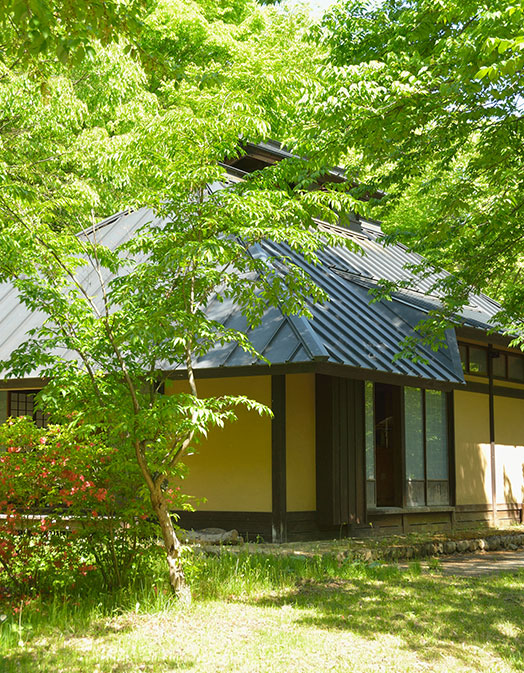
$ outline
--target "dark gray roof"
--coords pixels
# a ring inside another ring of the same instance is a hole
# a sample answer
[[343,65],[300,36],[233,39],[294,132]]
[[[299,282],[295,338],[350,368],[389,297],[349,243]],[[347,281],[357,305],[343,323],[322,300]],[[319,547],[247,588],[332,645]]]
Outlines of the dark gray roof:
[[[455,333],[452,329],[446,331],[446,344],[436,352],[419,344],[417,350],[417,361],[397,357],[404,338],[417,336],[416,325],[441,304],[438,297],[428,295],[434,281],[445,273],[420,278],[406,267],[420,262],[421,258],[400,245],[385,246],[382,232],[376,224],[363,222],[361,233],[337,228],[342,235],[357,241],[362,255],[344,247],[325,246],[319,253],[320,264],[316,266],[306,263],[301,255],[286,246],[267,241],[260,246],[268,257],[284,256],[308,272],[329,297],[327,302],[310,306],[312,318],[287,317],[275,309],[268,310],[261,325],[249,333],[250,340],[263,355],[274,364],[319,361],[367,370],[453,383],[464,382]],[[472,295],[470,304],[464,308],[461,318],[462,324],[486,330],[493,326],[493,318],[501,307],[484,295]],[[196,367],[211,368],[256,365],[255,359],[234,345],[230,344],[213,350],[197,362]],[[245,321],[232,304],[216,302],[209,309],[212,316],[227,326],[245,330]],[[381,279],[409,282],[409,287],[393,293],[390,300],[372,302],[370,292]],[[334,228],[329,225],[322,224],[328,230]]]
[[[427,295],[434,279],[417,277],[405,267],[421,259],[400,245],[385,246],[379,227],[372,223],[363,222],[361,233],[339,228],[340,233],[358,242],[363,255],[343,247],[325,246],[319,253],[320,263],[316,266],[308,265],[301,256],[287,247],[267,241],[258,246],[256,254],[285,256],[308,272],[329,298],[325,303],[310,306],[312,318],[286,316],[277,308],[267,308],[260,326],[247,332],[251,341],[260,354],[273,364],[319,362],[443,382],[460,383],[463,378],[454,330],[448,330],[446,347],[434,352],[419,345],[418,351],[419,361],[396,359],[402,341],[408,336],[415,336],[415,327],[428,311],[438,306],[438,298]],[[19,303],[15,288],[4,284],[0,289],[0,360],[7,359],[12,351],[25,340],[28,331],[42,323],[43,316],[29,311]],[[151,211],[142,209],[135,212],[118,214],[96,225],[97,241],[115,248],[133,235],[143,225],[156,219]],[[214,349],[197,361],[196,368],[221,368],[253,366],[263,363],[234,344],[228,344]],[[474,295],[463,316],[464,323],[487,329],[500,307],[483,295]],[[227,326],[246,331],[246,321],[232,302],[214,300],[207,309],[209,316]],[[392,281],[410,280],[410,288],[394,293],[390,301],[382,300],[372,303],[369,291],[382,278]],[[87,280],[96,295],[96,280],[93,272],[84,271]],[[331,225],[321,224],[328,231]],[[91,230],[84,235],[94,235]]]

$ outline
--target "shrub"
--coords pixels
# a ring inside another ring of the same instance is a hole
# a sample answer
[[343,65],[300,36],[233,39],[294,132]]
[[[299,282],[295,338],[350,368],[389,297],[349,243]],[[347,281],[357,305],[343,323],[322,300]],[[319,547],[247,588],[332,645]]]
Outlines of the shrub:
[[[92,434],[80,426],[66,426],[52,425],[44,429],[38,428],[27,418],[8,419],[0,428],[0,508],[3,515],[0,524],[0,582],[11,591],[24,594],[65,588],[82,581],[88,575],[106,588],[122,587],[144,569],[150,558],[161,550],[154,541],[156,527],[148,495],[134,458],[127,455],[127,447],[107,446],[102,433]],[[182,499],[177,490],[166,487],[166,493],[173,508],[182,506]]]

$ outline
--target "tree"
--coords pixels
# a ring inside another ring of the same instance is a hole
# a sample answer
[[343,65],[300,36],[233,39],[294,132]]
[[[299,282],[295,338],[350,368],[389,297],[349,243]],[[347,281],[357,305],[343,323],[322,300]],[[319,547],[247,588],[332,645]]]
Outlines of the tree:
[[309,126],[319,130],[318,134],[302,133],[303,146],[318,163],[340,162],[356,185],[355,192],[379,195],[377,212],[387,231],[424,255],[430,263],[454,273],[437,289],[447,296],[443,312],[449,319],[463,305],[471,289],[487,291],[502,301],[504,309],[499,318],[509,331],[523,336],[524,286],[521,282],[524,247],[524,143],[522,122],[524,75],[524,3],[504,0],[443,0],[386,0],[380,3],[354,0],[337,3],[314,36],[328,51],[324,68],[325,84],[305,98],[304,117],[311,115]]
[[[7,88],[25,121],[32,119],[51,146],[62,133],[65,148],[74,148],[63,164],[47,158],[37,159],[27,136],[6,150],[11,155],[0,229],[0,280],[12,282],[29,310],[43,312],[48,318],[0,367],[15,377],[26,377],[38,367],[40,375],[51,380],[39,399],[55,421],[103,434],[106,445],[118,448],[139,467],[152,508],[160,526],[168,562],[171,586],[177,594],[185,592],[179,545],[173,526],[165,486],[178,471],[181,461],[212,426],[234,419],[235,406],[242,405],[264,414],[269,410],[243,397],[200,398],[192,368],[193,359],[217,343],[236,341],[250,353],[255,350],[242,332],[226,328],[207,317],[206,306],[214,296],[231,298],[250,324],[256,324],[269,304],[291,313],[304,312],[307,299],[322,297],[310,279],[287,260],[262,259],[252,253],[252,246],[264,238],[285,242],[312,260],[327,234],[319,232],[311,215],[321,214],[330,219],[333,204],[339,209],[354,202],[342,194],[308,190],[306,175],[297,182],[295,162],[287,162],[209,195],[207,185],[227,179],[219,163],[240,153],[239,138],[258,139],[285,125],[307,68],[289,60],[298,47],[281,41],[292,17],[255,12],[252,4],[236,2],[254,12],[225,31],[221,39],[202,38],[200,55],[222,43],[211,63],[190,53],[180,76],[174,76],[174,65],[167,60],[173,78],[165,79],[163,69],[151,74],[119,45],[98,46],[85,78],[79,82],[74,71],[56,70],[47,79],[54,84],[50,99],[38,99],[38,115],[27,111],[27,86],[37,98],[32,79],[9,72]],[[98,213],[110,204],[129,205],[128,199],[154,211],[150,222],[116,250],[101,245],[93,219],[87,228],[89,206]],[[159,44],[181,18],[171,12],[175,3],[161,7],[150,20]],[[186,369],[191,393],[170,396],[162,395],[162,384],[170,369]],[[189,24],[205,26],[206,16],[194,3]],[[63,90],[78,103],[60,117]],[[80,187],[75,193],[76,205],[60,195],[70,182]],[[171,58],[176,52],[176,38],[171,36]],[[76,214],[70,223],[64,213]],[[65,350],[76,357],[60,357]]]
[[[12,279],[22,300],[30,309],[42,311],[50,318],[2,365],[13,377],[27,377],[40,365],[40,375],[51,380],[40,399],[55,419],[109,432],[109,446],[117,446],[138,463],[164,539],[173,590],[180,594],[183,581],[180,563],[180,547],[175,534],[164,489],[165,483],[177,473],[178,465],[211,425],[220,425],[234,418],[234,408],[240,404],[263,413],[265,408],[243,397],[200,398],[191,365],[195,356],[207,352],[214,344],[235,341],[250,352],[256,352],[242,332],[226,328],[206,316],[205,308],[215,292],[234,300],[250,324],[256,324],[267,305],[277,305],[287,313],[302,313],[307,299],[322,297],[310,279],[285,259],[287,270],[284,279],[272,259],[261,259],[251,254],[251,246],[264,238],[287,243],[312,259],[326,237],[315,225],[310,215],[322,206],[318,193],[289,193],[275,185],[273,174],[263,175],[235,189],[226,189],[207,197],[206,185],[222,177],[216,154],[224,152],[224,119],[206,120],[192,118],[192,134],[201,146],[186,141],[184,158],[165,191],[164,221],[161,227],[156,220],[115,252],[97,242],[96,226],[89,235],[76,236],[68,232],[55,232],[46,225],[29,227],[22,220],[0,232],[1,279]],[[161,394],[162,384],[170,369],[186,368],[191,393],[168,396]],[[170,117],[170,133],[184,137],[188,111]],[[78,359],[65,359],[56,353],[74,351]],[[99,288],[94,297],[94,280]]]
[[[0,58],[6,66],[11,68],[21,63],[35,65],[35,56],[54,54],[63,63],[72,62],[81,63],[84,58],[94,55],[93,40],[101,40],[106,44],[140,32],[143,26],[142,19],[146,15],[153,4],[143,0],[131,0],[123,2],[116,2],[112,0],[73,3],[62,0],[42,0],[37,3],[28,3],[21,0],[1,0],[0,5],[0,30],[3,38],[0,47]],[[46,62],[40,62],[39,66],[44,67]]]
[[[103,25],[92,27],[87,58],[62,63],[53,49],[54,42],[19,61],[8,49],[12,42],[11,5],[5,7],[5,24],[0,24],[0,41],[4,46],[4,60],[0,59],[0,176],[0,227],[21,216],[26,222],[46,222],[54,228],[83,229],[93,221],[126,207],[136,207],[162,200],[164,184],[158,158],[167,165],[170,156],[158,142],[155,157],[147,148],[153,126],[160,130],[165,115],[173,108],[197,105],[200,92],[205,105],[211,91],[238,106],[249,105],[259,124],[252,138],[279,137],[288,123],[301,87],[312,75],[316,53],[310,50],[311,59],[301,56],[301,37],[307,29],[307,18],[260,7],[250,0],[234,0],[217,3],[164,0],[150,6],[139,30],[114,31],[102,41]],[[92,3],[79,2],[68,8],[81,24]],[[68,34],[68,24],[55,16],[59,4],[48,17],[57,33]]]

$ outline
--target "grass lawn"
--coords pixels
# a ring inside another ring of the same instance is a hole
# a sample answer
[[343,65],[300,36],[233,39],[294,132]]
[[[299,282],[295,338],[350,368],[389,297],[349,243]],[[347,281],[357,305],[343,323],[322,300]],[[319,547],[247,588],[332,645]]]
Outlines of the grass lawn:
[[334,562],[285,559],[228,558],[202,560],[192,574],[194,600],[190,608],[174,604],[162,587],[146,585],[118,596],[34,599],[18,612],[3,605],[7,618],[0,627],[0,673],[146,672],[167,673],[171,671],[244,672],[356,671],[360,672],[483,671],[524,671],[524,573],[477,578],[450,578],[433,571],[422,571],[417,563],[404,572],[397,568],[349,563],[340,567]]

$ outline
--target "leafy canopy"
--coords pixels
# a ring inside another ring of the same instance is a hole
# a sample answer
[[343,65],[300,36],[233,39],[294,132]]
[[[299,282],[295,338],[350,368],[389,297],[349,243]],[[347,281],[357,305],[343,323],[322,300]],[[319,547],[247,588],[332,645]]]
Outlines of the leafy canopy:
[[66,0],[41,0],[37,2],[25,2],[21,0],[0,0],[0,30],[3,38],[0,47],[0,59],[9,67],[17,67],[21,62],[27,67],[34,67],[36,57],[50,54],[56,57],[63,63],[70,62],[80,64],[83,59],[94,55],[93,40],[100,40],[107,44],[123,37],[139,34],[143,26],[142,20],[153,3],[146,0],[93,0],[89,2],[73,2]]
[[326,81],[304,97],[301,146],[320,163],[341,163],[363,191],[378,197],[382,190],[377,217],[383,217],[386,229],[426,256],[429,262],[454,272],[454,278],[442,288],[447,296],[445,311],[449,317],[464,303],[471,288],[487,291],[502,301],[505,312],[499,317],[509,330],[522,334],[523,285],[521,281],[524,247],[524,143],[522,122],[524,78],[524,3],[505,0],[409,0],[386,0],[380,3],[358,0],[340,1],[330,11],[313,37],[329,51],[322,71]]
[[[172,114],[183,116],[186,107],[188,128],[193,114],[212,113],[219,100],[225,114],[234,109],[251,110],[249,126],[235,131],[255,141],[262,137],[278,137],[289,122],[300,88],[313,74],[314,52],[308,60],[301,56],[301,38],[307,27],[306,18],[259,6],[249,0],[214,3],[183,2],[179,0],[163,0],[147,7],[140,30],[117,31],[114,39],[104,38],[102,27],[93,24],[89,37],[89,57],[62,63],[50,44],[46,50],[27,55],[32,60],[0,59],[0,182],[0,227],[21,218],[27,223],[44,222],[55,228],[71,227],[75,232],[124,208],[155,204],[163,199],[164,175],[172,156],[183,140],[169,135]],[[83,2],[68,7],[80,25],[91,4]],[[12,43],[9,15],[0,27],[1,41],[6,47]],[[70,34],[58,10],[51,15],[57,30]]]

